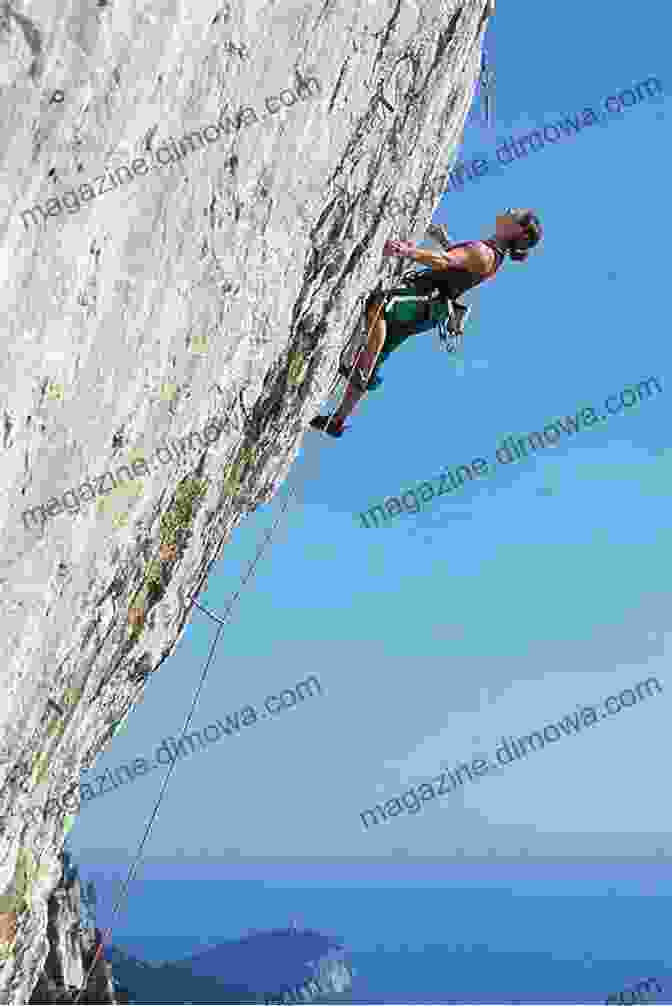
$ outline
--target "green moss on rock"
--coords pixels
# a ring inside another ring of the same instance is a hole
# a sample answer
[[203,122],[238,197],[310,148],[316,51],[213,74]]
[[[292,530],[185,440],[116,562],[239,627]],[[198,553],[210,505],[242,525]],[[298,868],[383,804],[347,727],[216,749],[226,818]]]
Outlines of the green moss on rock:
[[302,350],[297,350],[290,355],[290,359],[288,371],[288,383],[290,387],[295,387],[301,384],[305,377],[308,366],[308,363]]
[[[199,502],[206,493],[208,486],[207,479],[186,478],[177,488],[170,509],[161,517],[159,539],[160,546],[177,546],[180,533],[188,530],[193,521]],[[129,609],[129,622],[134,623],[129,637],[133,643],[138,640],[144,626],[144,617],[148,605],[155,603],[163,597],[164,589],[161,558],[154,558],[147,565],[142,586],[138,594],[133,598],[132,605]]]
[[256,459],[257,449],[249,446],[243,448],[224,476],[222,486],[223,489],[227,494],[232,496],[241,487],[246,468],[252,465]]

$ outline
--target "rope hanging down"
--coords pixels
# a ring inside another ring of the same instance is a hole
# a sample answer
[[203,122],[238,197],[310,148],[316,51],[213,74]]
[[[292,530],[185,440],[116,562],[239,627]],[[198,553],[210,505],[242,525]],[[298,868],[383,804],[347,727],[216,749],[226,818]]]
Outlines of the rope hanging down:
[[[157,816],[176,762],[172,761],[146,828],[112,914],[112,922],[119,913],[124,900],[142,857],[143,851]],[[228,619],[217,616],[198,603],[195,599],[207,574],[207,568],[200,580],[189,606],[195,606],[218,623],[218,628],[197,687],[195,691],[191,707],[184,725],[180,739],[182,740],[189,726],[208,673],[222,630]],[[267,544],[271,542],[275,531],[289,507],[292,497],[299,501],[296,491],[288,484],[289,495],[283,503],[278,516],[264,536],[264,540],[248,569],[246,575],[241,578],[241,584],[229,601],[225,612],[225,616],[230,614],[244,587],[255,570],[256,564],[263,554]],[[73,1003],[78,1004],[87,986],[94,969],[104,950],[104,940],[100,940],[94,958]],[[375,318],[368,330],[369,335],[380,314],[385,302],[379,305]],[[352,378],[359,356],[358,352],[347,380]],[[334,407],[325,428],[326,432],[336,411]],[[112,934],[112,927],[110,926],[103,931],[109,938]],[[224,542],[225,532],[215,552],[220,550]],[[100,647],[99,653],[111,630],[111,626]],[[141,589],[140,586],[134,596],[133,601]],[[138,694],[142,684],[138,687]]]

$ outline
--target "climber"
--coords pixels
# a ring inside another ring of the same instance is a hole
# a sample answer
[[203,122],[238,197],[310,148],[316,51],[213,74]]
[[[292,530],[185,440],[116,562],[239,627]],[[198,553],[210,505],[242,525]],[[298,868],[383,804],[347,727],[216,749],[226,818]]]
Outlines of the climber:
[[530,249],[540,241],[543,233],[539,218],[530,210],[510,209],[496,218],[495,234],[487,240],[462,242],[450,245],[441,253],[418,248],[415,242],[388,240],[383,249],[384,256],[408,257],[430,269],[410,274],[403,289],[394,289],[396,303],[388,305],[389,293],[374,293],[368,299],[366,309],[368,332],[367,345],[360,350],[341,404],[332,417],[319,415],[311,421],[311,427],[337,438],[345,431],[344,421],[354,410],[368,390],[373,390],[383,384],[379,372],[382,363],[410,336],[422,334],[445,322],[450,314],[450,304],[466,291],[495,276],[507,253],[513,261],[526,261]]

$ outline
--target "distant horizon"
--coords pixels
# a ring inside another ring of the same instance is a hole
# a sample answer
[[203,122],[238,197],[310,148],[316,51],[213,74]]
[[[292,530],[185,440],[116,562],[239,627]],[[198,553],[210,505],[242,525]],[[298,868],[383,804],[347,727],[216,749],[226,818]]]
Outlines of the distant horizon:
[[[466,864],[482,864],[492,867],[515,865],[524,868],[530,864],[572,866],[609,864],[626,866],[655,865],[657,869],[665,865],[672,866],[672,856],[667,854],[627,857],[607,854],[565,856],[561,857],[534,855],[526,851],[516,856],[506,855],[500,857],[495,855],[448,857],[399,855],[399,850],[394,850],[394,854],[387,856],[332,857],[328,856],[316,857],[298,856],[294,857],[242,856],[238,857],[219,855],[182,855],[176,860],[175,856],[143,856],[142,864],[174,863],[199,865],[217,863],[238,868],[241,864],[288,865],[310,868],[321,865],[357,867],[370,865],[391,866],[398,870],[410,865],[426,868],[439,863],[459,870]],[[108,858],[117,862],[132,862],[133,858],[126,849],[87,849],[76,854],[78,859],[93,853],[100,859]]]

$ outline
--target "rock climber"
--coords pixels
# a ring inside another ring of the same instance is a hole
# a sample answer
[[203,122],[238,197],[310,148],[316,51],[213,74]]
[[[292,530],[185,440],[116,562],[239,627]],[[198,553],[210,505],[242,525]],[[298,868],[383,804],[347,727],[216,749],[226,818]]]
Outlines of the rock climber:
[[453,302],[464,293],[496,275],[507,254],[513,261],[522,262],[528,258],[529,250],[540,242],[543,232],[539,218],[529,209],[511,209],[496,217],[495,234],[489,239],[451,244],[444,252],[419,249],[413,241],[388,240],[383,247],[383,256],[408,257],[428,269],[411,274],[403,288],[395,289],[396,304],[388,305],[389,296],[379,291],[368,298],[365,314],[369,333],[367,343],[360,351],[340,406],[332,416],[317,415],[311,422],[310,426],[338,439],[347,428],[344,424],[366,393],[383,384],[378,371],[387,358],[409,337],[427,332],[446,319],[451,311],[447,301]]

